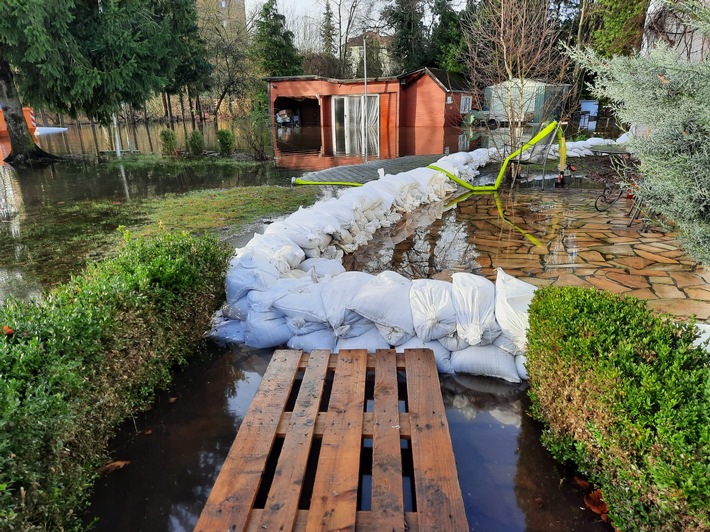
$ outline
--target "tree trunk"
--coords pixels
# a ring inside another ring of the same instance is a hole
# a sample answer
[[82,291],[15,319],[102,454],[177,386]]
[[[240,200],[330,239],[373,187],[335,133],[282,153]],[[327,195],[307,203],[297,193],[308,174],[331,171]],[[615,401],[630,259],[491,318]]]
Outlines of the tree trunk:
[[191,118],[192,129],[195,130],[196,128],[196,120],[195,113],[191,91],[189,85],[187,88],[187,94],[189,110]]
[[25,120],[21,103],[15,89],[14,80],[10,65],[5,59],[0,59],[0,104],[2,108],[10,140],[11,150],[5,161],[11,164],[24,164],[34,162],[57,160],[58,158],[45,152],[38,147],[30,134],[28,126]]

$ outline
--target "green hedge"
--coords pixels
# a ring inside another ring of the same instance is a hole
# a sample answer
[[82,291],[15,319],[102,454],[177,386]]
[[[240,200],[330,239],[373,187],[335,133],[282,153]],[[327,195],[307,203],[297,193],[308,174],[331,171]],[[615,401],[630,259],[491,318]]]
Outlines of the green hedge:
[[559,461],[572,461],[601,488],[614,525],[621,530],[710,530],[710,361],[707,352],[691,344],[697,336],[691,323],[676,323],[668,316],[653,315],[640,300],[577,287],[548,287],[538,289],[530,307],[528,368],[534,416],[546,425],[542,441]]
[[57,530],[78,527],[80,514],[95,477],[96,467],[106,459],[106,443],[120,421],[148,405],[156,389],[168,384],[171,369],[192,354],[214,311],[223,299],[223,280],[229,253],[216,239],[166,233],[147,241],[128,237],[117,257],[86,268],[84,273],[52,291],[37,303],[8,300],[0,309],[0,376],[0,529],[25,530]]

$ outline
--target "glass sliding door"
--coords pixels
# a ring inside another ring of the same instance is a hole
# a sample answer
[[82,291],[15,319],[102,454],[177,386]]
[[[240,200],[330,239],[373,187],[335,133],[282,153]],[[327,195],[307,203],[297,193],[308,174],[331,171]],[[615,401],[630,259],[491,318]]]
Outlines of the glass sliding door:
[[366,155],[379,156],[379,95],[367,95],[367,105],[365,105],[365,95],[355,95],[351,96],[333,96],[333,142],[336,155]]

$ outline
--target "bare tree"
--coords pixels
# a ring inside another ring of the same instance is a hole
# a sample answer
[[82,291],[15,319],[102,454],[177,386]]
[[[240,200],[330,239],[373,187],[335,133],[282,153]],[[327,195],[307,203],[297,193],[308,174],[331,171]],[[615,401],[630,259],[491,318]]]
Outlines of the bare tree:
[[251,67],[251,59],[247,52],[248,39],[246,22],[241,15],[230,16],[215,3],[211,5],[206,3],[201,10],[199,23],[201,34],[207,45],[210,61],[213,67],[211,80],[216,100],[214,110],[214,119],[217,119],[222,103],[226,99],[231,112],[232,101],[246,98],[253,88],[253,77],[248,73],[254,71]]
[[491,117],[508,124],[507,134],[502,136],[505,145],[496,146],[502,151],[513,151],[521,145],[524,130],[522,126],[533,118],[529,114],[536,98],[540,99],[539,90],[550,90],[539,83],[562,87],[557,95],[545,100],[548,108],[543,110],[543,121],[552,118],[563,118],[569,114],[569,108],[565,105],[567,93],[563,85],[569,74],[570,60],[563,52],[559,42],[561,31],[559,20],[551,15],[550,0],[482,0],[475,9],[467,11],[462,18],[467,51],[466,63],[473,84],[482,94],[487,88],[488,102],[493,101],[502,117]]

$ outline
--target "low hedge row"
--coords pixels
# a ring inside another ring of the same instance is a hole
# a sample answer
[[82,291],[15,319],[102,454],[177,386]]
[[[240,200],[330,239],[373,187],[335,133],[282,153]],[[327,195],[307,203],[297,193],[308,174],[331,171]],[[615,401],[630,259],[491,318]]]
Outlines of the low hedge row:
[[696,335],[693,323],[676,323],[668,316],[653,315],[640,300],[578,287],[547,287],[538,289],[530,307],[528,367],[534,416],[546,425],[542,442],[559,461],[571,461],[596,484],[600,486],[614,525],[621,530],[710,531],[710,357],[703,349],[692,345]]
[[89,267],[79,276],[51,291],[39,302],[6,301],[0,308],[0,429],[0,529],[25,530],[57,530],[80,527],[79,515],[95,477],[96,467],[106,459],[106,443],[120,421],[148,405],[156,389],[170,382],[170,370],[193,352],[214,311],[223,299],[223,284],[229,252],[216,239],[166,233],[149,240],[131,239],[129,234],[117,257]]

